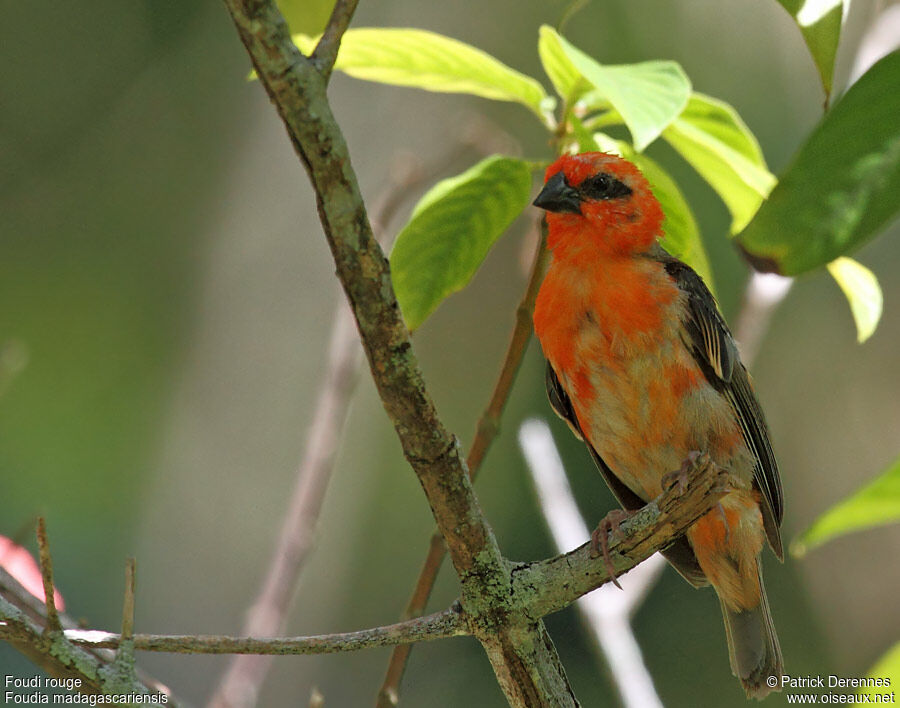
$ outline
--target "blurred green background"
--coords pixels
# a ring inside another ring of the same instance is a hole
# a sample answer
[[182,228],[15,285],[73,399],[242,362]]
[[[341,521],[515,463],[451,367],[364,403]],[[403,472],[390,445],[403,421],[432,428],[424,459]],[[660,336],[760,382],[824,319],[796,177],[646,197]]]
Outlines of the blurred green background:
[[[338,289],[306,176],[259,84],[245,82],[248,61],[221,3],[92,0],[86,4],[8,4],[0,38],[0,346],[4,347],[0,429],[0,533],[29,544],[35,515],[47,516],[57,580],[71,614],[96,628],[118,628],[125,555],[138,557],[137,630],[161,633],[237,633],[270,556],[311,416]],[[859,347],[847,304],[825,271],[800,279],[777,315],[753,370],[781,463],[786,495],[785,537],[790,540],[818,514],[892,462],[900,446],[900,318],[900,235],[896,224],[855,256],[879,275],[885,295],[885,318],[871,341]],[[574,43],[607,64],[666,57],[682,62],[696,89],[733,103],[758,137],[773,172],[780,172],[821,114],[822,93],[813,63],[792,20],[774,1],[682,2],[609,0],[588,5],[564,30]],[[368,378],[362,378],[320,524],[317,549],[304,573],[288,633],[311,634],[389,623],[401,614],[426,549],[431,515]],[[891,527],[844,538],[782,566],[767,558],[767,583],[789,674],[862,674],[900,635],[898,531]],[[459,143],[461,130],[488,120],[508,133],[529,158],[550,158],[543,131],[523,107],[369,84],[335,75],[329,92],[369,204],[382,199],[399,155],[412,153],[429,165]],[[525,277],[522,265],[535,215],[528,213],[495,248],[470,288],[447,301],[416,335],[416,348],[436,403],[448,426],[468,444],[497,374]],[[712,591],[696,592],[668,569],[635,620],[638,638],[666,706],[742,706],[743,694],[730,674],[718,606]],[[360,5],[354,26],[417,26],[461,39],[544,81],[536,51],[537,27],[558,21],[565,3],[510,0],[437,4],[385,0]],[[514,435],[526,416],[552,417],[544,398],[542,358],[533,341],[495,444],[476,489],[507,557],[532,560],[553,553]],[[389,653],[386,649],[349,655],[276,659],[260,705],[302,704],[316,685],[330,706],[372,705]],[[404,687],[403,706],[506,705],[477,642],[459,639],[416,647]],[[710,189],[664,145],[649,150],[677,176],[699,218],[726,315],[735,315],[747,271],[726,239],[729,215]],[[575,691],[586,706],[616,703],[605,669],[573,610],[547,619]],[[196,705],[208,697],[228,659],[144,654],[139,663]],[[582,446],[554,419],[551,423],[588,520],[600,518],[613,503]],[[874,7],[858,1],[851,9],[838,59],[836,88],[845,86]],[[455,577],[445,569],[431,607],[443,608],[456,597]],[[3,644],[0,665],[8,673],[31,675],[31,666]],[[457,173],[478,158],[463,148],[451,167]]]

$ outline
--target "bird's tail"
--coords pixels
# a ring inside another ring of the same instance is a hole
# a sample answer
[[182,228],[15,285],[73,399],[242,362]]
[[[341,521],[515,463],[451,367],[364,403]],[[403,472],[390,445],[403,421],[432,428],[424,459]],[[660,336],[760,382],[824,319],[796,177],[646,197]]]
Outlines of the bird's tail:
[[720,600],[725,626],[732,672],[741,682],[748,696],[762,700],[772,691],[779,690],[783,671],[783,661],[781,651],[769,607],[762,578],[761,564],[757,561],[758,577],[760,588],[760,602],[757,607],[747,610],[735,611],[730,609]]

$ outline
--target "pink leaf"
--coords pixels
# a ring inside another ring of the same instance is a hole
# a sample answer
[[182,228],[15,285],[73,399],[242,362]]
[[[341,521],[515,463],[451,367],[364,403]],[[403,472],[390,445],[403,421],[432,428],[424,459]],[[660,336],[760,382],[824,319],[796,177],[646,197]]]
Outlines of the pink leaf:
[[[44,594],[42,577],[39,565],[27,549],[17,544],[7,537],[0,535],[0,565],[30,593],[39,600],[44,601]],[[54,602],[58,610],[65,610],[65,602],[58,590],[54,586]]]

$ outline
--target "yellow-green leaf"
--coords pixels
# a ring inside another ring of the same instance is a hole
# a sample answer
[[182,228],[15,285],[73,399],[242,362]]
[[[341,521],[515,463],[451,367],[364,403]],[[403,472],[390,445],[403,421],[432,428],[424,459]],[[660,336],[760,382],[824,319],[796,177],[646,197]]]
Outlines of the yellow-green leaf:
[[857,261],[847,257],[841,257],[828,264],[828,269],[846,296],[857,328],[857,338],[860,343],[865,341],[875,332],[882,313],[883,299],[882,292],[875,274]]
[[528,204],[531,190],[531,165],[525,161],[499,156],[491,156],[460,175],[441,181],[425,194],[414,209],[409,222],[399,233],[390,257],[393,284],[404,319],[410,330],[416,329],[446,297],[466,286],[482,263],[490,248]]
[[551,27],[547,25],[542,25],[539,31],[538,53],[544,69],[559,96],[571,105],[586,91],[590,89],[590,84],[585,80],[569,58],[563,48],[560,35]]
[[[406,28],[359,28],[348,30],[343,36],[335,67],[353,77],[371,81],[418,88],[434,92],[465,93],[496,100],[517,102],[526,106],[543,119],[547,93],[538,81],[511,68],[483,51],[457,40],[425,30]],[[295,44],[307,55],[313,50],[319,38],[298,34],[293,37]]]
[[776,179],[768,170],[757,141],[732,106],[720,100],[695,92],[691,96],[684,110],[663,132],[663,136],[697,171],[716,191],[725,203],[732,215],[731,231],[736,234],[748,224],[764,199],[776,184]]
[[303,32],[308,34],[319,33],[324,30],[334,6],[333,0],[277,0],[277,4],[292,32]]
[[[564,89],[572,90],[570,64],[595,90],[590,92],[592,105],[587,108],[613,108],[618,112],[631,133],[635,148],[640,152],[656,139],[669,124],[680,114],[687,104],[691,88],[689,80],[680,65],[673,61],[652,61],[623,65],[602,65],[559,35],[553,32],[555,41],[570,62],[563,68],[555,67],[556,79]],[[549,36],[552,31],[548,28],[543,34]]]
[[[858,693],[871,695],[882,694],[889,694],[893,697],[896,688],[900,683],[900,642],[898,642],[880,658],[869,672],[867,678],[879,683],[880,685],[858,689]],[[894,703],[894,699],[882,703]]]
[[900,458],[885,472],[850,496],[827,511],[814,522],[791,546],[792,553],[799,556],[835,537],[846,533],[900,521]]

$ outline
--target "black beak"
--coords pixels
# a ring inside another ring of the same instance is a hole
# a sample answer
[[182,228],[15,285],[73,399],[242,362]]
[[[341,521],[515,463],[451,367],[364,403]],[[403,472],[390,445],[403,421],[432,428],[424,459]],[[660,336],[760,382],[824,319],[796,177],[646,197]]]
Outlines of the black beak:
[[579,193],[567,183],[562,170],[550,178],[534,201],[533,205],[551,212],[581,214],[581,199]]

